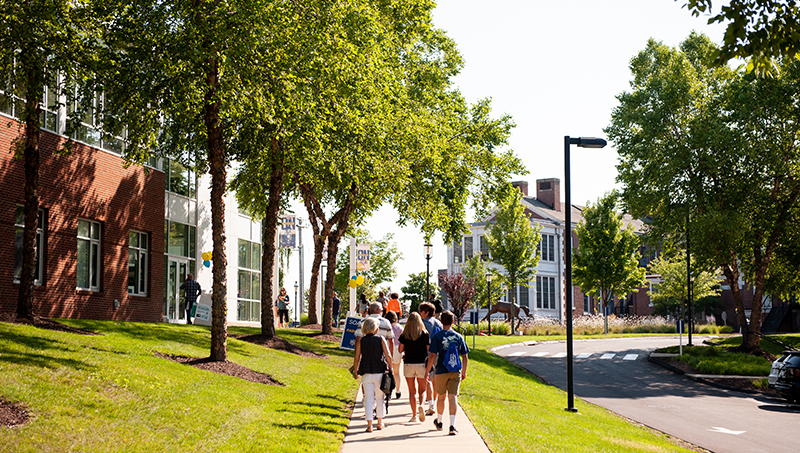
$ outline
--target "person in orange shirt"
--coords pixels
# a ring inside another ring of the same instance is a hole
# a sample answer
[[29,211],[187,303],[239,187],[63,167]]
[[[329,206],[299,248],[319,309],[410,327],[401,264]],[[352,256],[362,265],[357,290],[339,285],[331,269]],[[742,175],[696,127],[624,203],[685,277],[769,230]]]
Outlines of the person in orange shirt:
[[402,313],[400,304],[399,299],[399,295],[396,293],[391,293],[390,298],[386,306],[386,310],[395,312],[399,321]]

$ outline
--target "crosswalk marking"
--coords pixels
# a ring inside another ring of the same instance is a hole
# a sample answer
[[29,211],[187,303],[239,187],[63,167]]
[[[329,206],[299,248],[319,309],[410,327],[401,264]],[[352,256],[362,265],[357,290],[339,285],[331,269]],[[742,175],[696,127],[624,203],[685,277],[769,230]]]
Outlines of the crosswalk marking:
[[556,358],[563,358],[567,356],[567,354],[566,352],[563,352],[555,354],[551,357]]
[[547,355],[549,353],[547,352],[539,352],[532,355],[535,357],[542,357]]
[[605,353],[599,358],[604,359],[613,359],[615,356],[615,354],[613,353]]
[[638,354],[626,354],[623,358],[623,360],[635,360],[638,358]]
[[582,353],[578,355],[577,354],[576,358],[588,358],[592,356],[592,353]]
[[515,352],[508,354],[508,356],[516,357],[521,356],[525,354],[525,351],[519,351]]

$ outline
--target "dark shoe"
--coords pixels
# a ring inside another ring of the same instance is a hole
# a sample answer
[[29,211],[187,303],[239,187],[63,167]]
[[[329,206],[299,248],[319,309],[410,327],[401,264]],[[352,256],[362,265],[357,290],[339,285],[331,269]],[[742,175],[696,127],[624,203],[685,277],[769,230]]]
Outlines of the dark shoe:
[[396,392],[396,399],[400,399],[401,397],[401,392]]
[[443,423],[438,421],[434,419],[433,422],[436,429],[436,430],[441,431],[443,430]]
[[189,325],[190,325],[194,324],[190,321],[187,321],[188,326]]
[[458,434],[458,432],[454,426],[450,426],[449,431],[449,435],[453,436],[454,435]]
[[429,408],[429,409],[425,411],[425,415],[427,416],[431,416],[435,414],[435,410],[434,412],[433,408]]

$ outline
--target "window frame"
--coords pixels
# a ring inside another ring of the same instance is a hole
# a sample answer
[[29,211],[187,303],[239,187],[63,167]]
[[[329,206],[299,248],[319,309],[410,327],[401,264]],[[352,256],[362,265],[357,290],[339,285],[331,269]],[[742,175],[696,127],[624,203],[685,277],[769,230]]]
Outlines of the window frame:
[[555,281],[555,277],[549,276],[536,276],[536,305],[537,309],[546,310],[554,310],[558,307],[556,301],[557,297]]
[[[45,244],[46,218],[46,210],[41,207],[38,211],[38,217],[36,239],[36,256],[34,285],[41,286],[44,280],[44,253],[46,248]],[[14,266],[12,276],[13,284],[19,284],[21,275],[17,277],[17,242],[16,238],[18,229],[24,230],[24,206],[20,205],[16,205],[15,212],[14,226],[15,230],[15,239],[14,248],[15,252],[14,261]],[[22,216],[22,223],[18,223],[17,218],[20,213]],[[22,243],[20,241],[20,247],[23,247]],[[22,254],[20,254],[20,261],[22,258]],[[19,264],[21,270],[21,261]]]
[[540,254],[540,260],[547,262],[556,262],[556,251],[555,242],[556,235],[547,233],[541,233],[541,240],[537,246],[537,250]]
[[[237,244],[237,314],[236,312],[237,321],[252,322],[261,322],[261,281],[262,277],[261,264],[262,244],[244,239],[239,238]],[[242,296],[242,290],[241,286],[243,277],[247,278],[248,288],[247,298]],[[247,247],[243,263],[242,248],[243,246]],[[247,310],[247,316],[242,316],[244,306]],[[258,294],[254,294],[254,290],[258,290]],[[257,276],[257,282],[254,280]]]
[[[76,234],[77,246],[77,257],[76,266],[80,258],[80,245],[82,241],[89,244],[88,253],[88,258],[89,263],[88,268],[87,285],[82,287],[79,278],[79,274],[76,267],[76,289],[82,291],[100,292],[101,285],[102,243],[102,226],[101,222],[79,217],[78,222],[78,226]],[[80,222],[87,222],[89,225],[89,236],[81,236],[80,229]],[[96,227],[97,237],[93,237],[94,227]],[[96,246],[96,254],[94,252]]]
[[[129,241],[128,245],[129,257],[128,294],[135,296],[141,296],[145,297],[148,295],[149,275],[149,254],[150,236],[148,233],[136,230],[129,230]],[[133,292],[131,288],[130,263],[132,252],[136,256],[136,279]],[[133,234],[138,236],[137,245],[132,245],[131,240]],[[142,238],[145,238],[146,245],[142,246]]]

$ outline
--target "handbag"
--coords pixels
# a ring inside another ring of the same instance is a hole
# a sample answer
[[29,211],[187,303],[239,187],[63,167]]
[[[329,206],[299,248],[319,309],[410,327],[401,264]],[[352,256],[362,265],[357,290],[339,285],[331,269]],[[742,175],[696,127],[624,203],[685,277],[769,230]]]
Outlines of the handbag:
[[383,374],[381,382],[380,388],[385,394],[390,395],[396,385],[394,376],[390,368],[387,367]]

